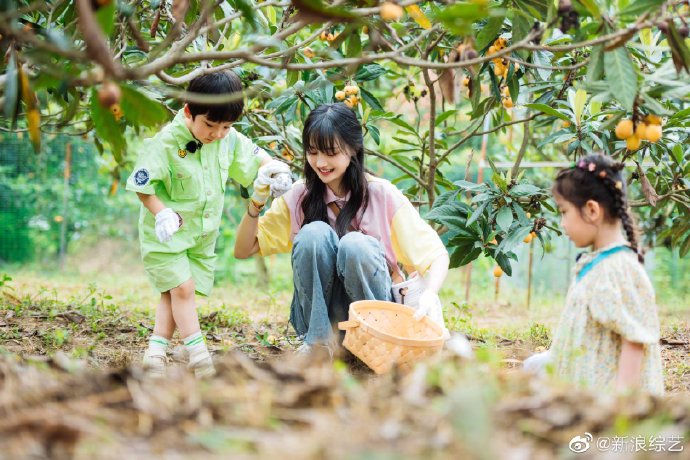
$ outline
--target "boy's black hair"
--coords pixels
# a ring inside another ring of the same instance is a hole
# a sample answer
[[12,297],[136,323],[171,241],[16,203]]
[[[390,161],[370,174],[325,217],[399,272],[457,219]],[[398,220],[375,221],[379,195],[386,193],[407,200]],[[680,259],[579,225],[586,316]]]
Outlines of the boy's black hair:
[[639,261],[644,263],[644,257],[639,247],[634,221],[628,207],[626,185],[622,172],[625,164],[614,161],[611,157],[598,154],[593,154],[578,160],[572,167],[559,171],[551,191],[574,205],[581,210],[589,199],[595,201],[604,208],[606,215],[609,219],[621,219],[626,235],[631,247],[637,252]]
[[352,153],[349,164],[341,181],[341,187],[350,193],[350,198],[340,212],[336,220],[336,232],[340,238],[346,234],[355,217],[360,210],[365,210],[368,204],[368,186],[364,169],[364,151],[362,127],[353,111],[343,103],[321,104],[311,111],[305,122],[302,137],[305,157],[304,166],[305,183],[307,192],[301,203],[304,219],[303,225],[316,221],[322,221],[328,223],[327,206],[324,200],[326,186],[308,163],[307,156],[312,152],[319,151],[330,156],[340,153],[346,145]]
[[[223,95],[237,93],[241,95],[243,88],[240,78],[233,71],[221,71],[196,77],[189,84],[187,91],[191,93],[215,95]],[[244,107],[243,99],[241,98],[237,101],[221,104],[188,102],[187,104],[191,113],[192,119],[198,115],[206,115],[209,121],[216,122],[235,122],[240,118]]]

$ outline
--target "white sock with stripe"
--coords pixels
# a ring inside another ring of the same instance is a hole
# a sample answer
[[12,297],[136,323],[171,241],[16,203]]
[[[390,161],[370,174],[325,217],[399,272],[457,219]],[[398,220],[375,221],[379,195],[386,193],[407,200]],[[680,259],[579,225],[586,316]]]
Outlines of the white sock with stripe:
[[167,348],[169,344],[169,340],[163,337],[158,335],[152,334],[149,340],[149,344],[148,351],[149,349],[149,354],[154,355],[160,355],[165,356],[166,354]]
[[183,339],[183,343],[189,354],[190,359],[190,363],[198,362],[200,360],[210,355],[204,338],[200,331]]

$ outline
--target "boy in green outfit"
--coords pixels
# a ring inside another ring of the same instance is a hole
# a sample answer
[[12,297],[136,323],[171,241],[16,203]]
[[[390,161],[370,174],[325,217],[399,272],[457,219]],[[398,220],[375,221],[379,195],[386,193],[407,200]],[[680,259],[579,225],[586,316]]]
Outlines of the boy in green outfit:
[[[166,127],[154,137],[145,141],[133,171],[127,182],[127,190],[136,192],[142,203],[139,221],[139,234],[142,257],[147,274],[161,296],[156,312],[155,327],[142,363],[155,376],[165,376],[166,350],[176,325],[189,353],[189,366],[198,377],[212,376],[215,372],[212,360],[201,332],[195,304],[195,292],[207,296],[212,289],[216,255],[215,246],[223,211],[226,182],[229,177],[246,187],[254,180],[254,199],[261,203],[270,193],[277,197],[291,187],[290,169],[286,164],[273,159],[246,137],[233,129],[231,124],[240,118],[244,106],[241,99],[232,103],[210,105],[189,102]],[[242,92],[242,82],[234,72],[219,72],[198,77],[191,81],[188,92],[198,94],[225,95]]]

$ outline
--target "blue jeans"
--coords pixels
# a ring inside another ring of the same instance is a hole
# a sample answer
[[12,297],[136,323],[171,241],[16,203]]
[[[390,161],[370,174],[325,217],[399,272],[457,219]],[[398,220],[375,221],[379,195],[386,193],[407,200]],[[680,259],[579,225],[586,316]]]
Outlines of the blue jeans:
[[331,340],[338,322],[347,320],[350,302],[361,300],[392,300],[391,287],[391,278],[386,261],[383,247],[379,241],[372,237],[358,232],[351,232],[339,239],[335,231],[325,222],[317,221],[305,225],[293,239],[292,262],[295,289],[291,309],[290,320],[298,335],[304,336],[307,344],[325,343]]

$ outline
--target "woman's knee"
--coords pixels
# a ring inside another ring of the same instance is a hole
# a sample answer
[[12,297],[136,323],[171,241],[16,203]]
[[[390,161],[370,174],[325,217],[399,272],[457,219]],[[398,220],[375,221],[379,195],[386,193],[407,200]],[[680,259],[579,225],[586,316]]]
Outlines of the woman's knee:
[[333,229],[327,224],[321,221],[314,221],[302,227],[294,238],[294,247],[299,250],[310,249],[314,250],[326,246],[336,246],[338,240],[337,235]]
[[382,263],[381,255],[382,251],[380,243],[373,237],[357,232],[350,232],[341,239],[338,246],[338,264],[342,271],[349,265],[368,266],[375,268]]

